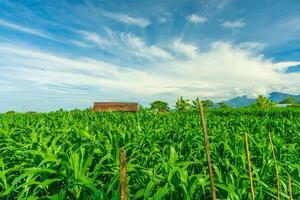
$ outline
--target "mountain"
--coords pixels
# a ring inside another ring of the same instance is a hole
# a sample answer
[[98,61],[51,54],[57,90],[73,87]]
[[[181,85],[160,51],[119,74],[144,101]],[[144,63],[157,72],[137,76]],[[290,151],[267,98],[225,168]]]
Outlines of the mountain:
[[[255,100],[255,98],[250,98],[246,96],[239,96],[241,97],[236,97],[232,99],[230,99],[226,101],[223,101],[227,104],[232,107],[242,107],[251,105]],[[277,92],[273,92],[268,95],[268,98],[273,101],[278,103],[285,99],[289,97],[293,97],[297,100],[296,101],[300,102],[300,95],[294,95],[286,93]]]
[[285,99],[289,97],[294,97],[296,100],[297,101],[299,102],[300,100],[300,95],[294,95],[286,93],[277,92],[274,92],[270,93],[268,98],[273,101],[278,103]]
[[246,96],[239,96],[241,97],[236,97],[232,99],[230,99],[224,102],[227,104],[232,107],[242,107],[247,106],[253,103],[256,100],[253,98],[249,98]]

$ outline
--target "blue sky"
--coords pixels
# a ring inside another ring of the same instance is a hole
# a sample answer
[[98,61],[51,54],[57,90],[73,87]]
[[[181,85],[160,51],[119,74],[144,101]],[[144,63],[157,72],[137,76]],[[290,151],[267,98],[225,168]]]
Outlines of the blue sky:
[[224,0],[133,1],[70,0],[0,0],[0,112],[9,110],[26,111],[30,110],[47,111],[59,109],[84,108],[91,106],[93,101],[136,101],[144,105],[156,99],[166,100],[172,105],[178,96],[189,98],[197,97],[219,101],[241,95],[256,96],[260,94],[265,95],[273,91],[279,91],[300,94],[300,1],[248,0],[250,1]]

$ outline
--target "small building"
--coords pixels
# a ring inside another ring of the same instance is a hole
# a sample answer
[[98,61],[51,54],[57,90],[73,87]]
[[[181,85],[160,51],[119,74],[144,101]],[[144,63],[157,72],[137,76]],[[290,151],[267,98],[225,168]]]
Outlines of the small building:
[[137,112],[139,108],[138,105],[138,103],[122,102],[94,102],[93,111],[96,112],[114,111],[122,111],[133,112]]

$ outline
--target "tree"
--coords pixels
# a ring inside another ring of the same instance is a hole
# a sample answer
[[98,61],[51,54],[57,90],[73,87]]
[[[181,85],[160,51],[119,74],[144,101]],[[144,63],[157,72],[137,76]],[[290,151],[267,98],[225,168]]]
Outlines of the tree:
[[219,104],[218,102],[220,109],[228,109],[229,107],[229,105],[224,102],[220,102]]
[[6,114],[15,114],[16,112],[12,110],[13,111],[7,111]]
[[266,97],[265,97],[261,95],[259,95],[259,96],[252,105],[252,107],[265,108],[275,107],[276,103],[275,103]]
[[190,100],[188,99],[183,99],[183,97],[181,97],[177,99],[176,106],[176,110],[182,112],[184,112],[190,110],[191,108]]
[[[203,100],[205,101],[201,101],[201,103],[204,109],[205,109],[213,107],[213,102],[210,100]],[[199,98],[198,98],[194,101],[193,102],[193,106],[192,106],[195,110],[199,110],[200,109],[199,106]]]
[[214,107],[213,106],[213,102],[210,100],[203,100],[205,101],[201,101],[203,107],[207,109],[208,108]]
[[161,112],[164,112],[169,111],[169,107],[167,102],[162,101],[158,100],[154,101],[150,104],[151,108],[149,109],[154,110]]
[[281,104],[295,104],[296,103],[296,99],[293,97],[287,97],[287,98],[280,102],[278,103]]

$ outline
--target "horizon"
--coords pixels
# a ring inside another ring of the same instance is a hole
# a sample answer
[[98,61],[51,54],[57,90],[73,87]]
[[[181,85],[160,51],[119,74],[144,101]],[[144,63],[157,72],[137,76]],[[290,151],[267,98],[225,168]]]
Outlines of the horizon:
[[148,106],[153,100],[163,100],[173,105],[179,95],[189,99],[202,98],[218,102],[245,95],[249,97],[265,96],[274,91],[296,95],[300,95],[300,1],[273,2],[256,0],[249,2],[229,0],[190,1],[154,1],[150,2],[138,1],[116,1],[72,0],[43,2],[38,0],[14,3],[8,0],[0,0],[0,112],[12,110],[46,112],[61,109],[87,108],[97,101],[133,101]]
[[[21,113],[32,112],[43,113],[56,112],[61,110],[66,111],[79,110],[83,111],[84,110],[92,110],[94,105],[97,103],[134,103],[138,104],[138,107],[149,109],[151,108],[151,104],[155,101],[162,101],[158,99],[154,100],[153,100],[148,104],[140,104],[140,102],[111,102],[113,101],[107,102],[92,102],[90,106],[78,108],[77,107],[69,108],[58,108],[55,110],[42,111],[36,110],[10,110],[0,111],[0,115],[1,114],[12,112]],[[214,101],[210,99],[198,99],[201,101],[211,100],[213,104],[211,108],[219,108],[218,104],[223,103],[230,107],[227,108],[246,108],[252,105],[258,97],[257,98],[251,97],[244,95],[241,96],[237,96],[230,99],[225,100],[221,101]],[[269,99],[276,104],[281,105],[288,105],[291,103],[281,103],[281,101],[285,100],[291,97],[295,100],[295,104],[299,104],[300,102],[300,101],[296,99],[300,99],[300,94],[298,95],[294,95],[286,93],[276,92],[272,92],[267,95],[268,96],[262,96]],[[171,110],[176,110],[176,102],[170,105],[170,102],[164,101],[170,109]],[[236,100],[242,98],[243,100],[252,101],[250,102],[246,102],[247,105],[239,105],[242,103],[237,103]],[[272,95],[275,95],[273,94],[280,95],[281,95],[280,100],[276,101],[272,100]],[[193,100],[197,100],[195,99],[182,98],[185,100],[189,100],[191,107],[193,104]],[[177,97],[176,101],[180,98],[181,97]],[[258,95],[261,96],[263,95]],[[256,109],[258,108],[253,108]]]

